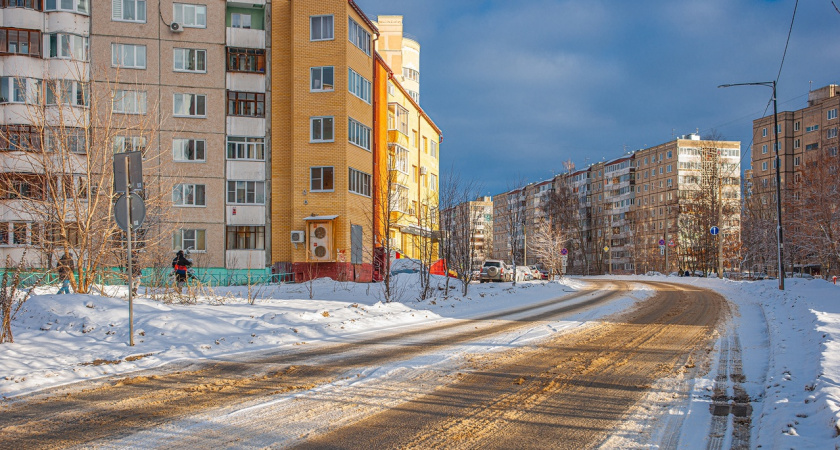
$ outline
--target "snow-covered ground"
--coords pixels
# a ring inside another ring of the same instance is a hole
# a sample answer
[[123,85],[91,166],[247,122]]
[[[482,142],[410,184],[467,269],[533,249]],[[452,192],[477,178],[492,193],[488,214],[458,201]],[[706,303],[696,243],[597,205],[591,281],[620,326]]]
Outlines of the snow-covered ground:
[[[218,288],[213,295],[200,296],[195,304],[163,303],[142,297],[134,301],[135,347],[128,346],[128,307],[123,289],[111,288],[113,297],[86,295],[53,295],[54,289],[43,288],[25,305],[13,326],[15,343],[0,345],[0,400],[63,384],[155,368],[176,360],[211,358],[328,340],[343,341],[386,330],[475,317],[560,296],[586,286],[586,279],[567,279],[561,283],[525,282],[512,289],[509,283],[473,284],[466,299],[455,290],[446,298],[439,289],[431,300],[416,301],[413,274],[398,275],[398,302],[384,303],[376,285],[316,281],[312,301],[306,285],[283,285],[267,287],[252,306],[246,300],[245,288]],[[734,304],[733,319],[719,340],[708,373],[697,379],[662,380],[610,444],[625,447],[646,447],[667,437],[673,423],[680,422],[679,448],[705,448],[711,416],[709,412],[721,348],[739,345],[745,379],[742,384],[753,404],[751,446],[766,448],[834,448],[840,445],[837,428],[840,405],[840,287],[821,280],[787,280],[787,291],[779,292],[775,281],[735,282],[710,278],[641,277],[611,277],[609,279],[663,281],[691,284],[720,292]],[[499,348],[520,344],[615,313],[650,295],[651,290],[642,288],[624,298],[552,325],[536,324],[534,330],[498,341]],[[689,388],[689,397],[662,394],[679,386]]]

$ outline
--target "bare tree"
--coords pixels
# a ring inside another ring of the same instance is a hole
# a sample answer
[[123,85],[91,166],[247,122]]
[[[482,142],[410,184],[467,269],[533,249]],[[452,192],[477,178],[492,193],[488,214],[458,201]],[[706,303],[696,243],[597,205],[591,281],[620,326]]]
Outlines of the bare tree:
[[456,271],[458,278],[462,283],[462,295],[466,296],[477,258],[476,237],[478,232],[488,233],[493,230],[479,230],[478,226],[485,213],[482,208],[470,204],[473,200],[479,198],[481,187],[473,180],[463,180],[453,168],[443,177],[440,197],[441,205],[441,231],[443,236],[442,247],[443,256],[451,267]]
[[525,178],[521,176],[517,176],[510,184],[507,192],[497,197],[501,204],[500,210],[501,214],[494,214],[494,222],[499,224],[504,231],[507,241],[508,255],[513,266],[513,285],[516,286],[516,271],[517,261],[521,261],[524,265],[524,235],[526,200],[526,182]]
[[550,220],[543,220],[538,225],[533,235],[529,240],[529,246],[535,254],[538,259],[544,264],[551,274],[555,274],[562,275],[563,257],[562,250],[566,247],[568,240],[562,230],[557,228],[553,227]]

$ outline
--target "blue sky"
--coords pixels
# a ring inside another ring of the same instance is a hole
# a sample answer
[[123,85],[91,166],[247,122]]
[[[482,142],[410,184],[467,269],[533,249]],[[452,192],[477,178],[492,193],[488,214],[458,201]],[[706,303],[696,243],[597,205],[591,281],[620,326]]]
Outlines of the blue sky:
[[[396,14],[405,16],[405,32],[417,38],[421,45],[421,103],[444,132],[440,170],[456,169],[464,177],[482,180],[486,193],[495,194],[507,190],[515,180],[539,181],[563,170],[563,161],[572,159],[579,167],[632,150],[653,146],[699,129],[701,136],[714,130],[727,139],[741,141],[744,154],[749,155],[753,119],[762,116],[772,91],[763,87],[717,88],[719,84],[774,80],[778,72],[795,0],[610,1],[516,0],[355,0],[369,16]],[[816,88],[840,81],[840,17],[829,0],[801,0],[778,90],[779,111],[804,108],[810,83]],[[750,164],[747,155],[741,164]]]

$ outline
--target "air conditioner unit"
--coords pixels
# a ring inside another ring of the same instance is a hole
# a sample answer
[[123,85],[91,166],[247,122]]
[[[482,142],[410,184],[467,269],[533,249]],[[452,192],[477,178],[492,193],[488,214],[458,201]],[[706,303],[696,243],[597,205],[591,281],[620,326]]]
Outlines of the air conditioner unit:
[[314,222],[309,224],[309,245],[310,259],[317,261],[328,261],[332,260],[331,235],[331,224],[328,222]]
[[425,175],[427,172],[427,168],[425,166],[421,166],[420,170],[420,174],[423,175]]
[[305,241],[305,231],[300,230],[302,231],[291,231],[291,243],[304,243]]
[[172,22],[169,26],[171,32],[183,32],[183,27],[180,23],[176,22]]

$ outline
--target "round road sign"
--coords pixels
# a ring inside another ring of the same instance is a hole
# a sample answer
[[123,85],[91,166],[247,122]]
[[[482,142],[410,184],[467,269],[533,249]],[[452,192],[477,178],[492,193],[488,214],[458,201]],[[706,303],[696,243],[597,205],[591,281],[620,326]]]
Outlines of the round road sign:
[[568,250],[566,248],[562,248],[560,253],[562,254],[560,255],[566,255],[568,254]]
[[712,226],[710,229],[710,234],[713,235],[718,235],[719,233],[719,228],[716,226]]
[[660,246],[664,246],[665,245],[665,241],[664,239],[660,239],[659,242],[658,242]]
[[[145,218],[146,212],[145,204],[142,198],[136,194],[131,194],[131,214],[132,230],[138,229],[142,224]],[[125,195],[121,195],[116,201],[114,207],[114,218],[119,228],[124,231],[127,230],[127,222],[126,217],[127,209],[127,201]]]

